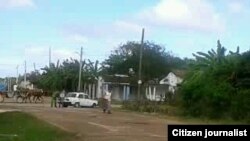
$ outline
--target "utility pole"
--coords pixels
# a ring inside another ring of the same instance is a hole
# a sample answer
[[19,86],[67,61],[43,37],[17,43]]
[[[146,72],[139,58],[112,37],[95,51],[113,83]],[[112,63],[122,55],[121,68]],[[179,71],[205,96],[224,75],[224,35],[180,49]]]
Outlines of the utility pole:
[[49,69],[51,66],[51,47],[49,47]]
[[16,68],[17,70],[17,71],[16,83],[18,86],[18,82],[19,74],[18,69],[19,65],[18,64]]
[[140,51],[139,66],[139,72],[138,87],[138,99],[142,98],[140,97],[141,89],[142,79],[141,81],[141,76],[142,62],[142,54],[143,50],[144,38],[144,27],[142,30],[142,35],[141,42]]
[[26,70],[27,68],[26,63],[26,59],[25,61],[25,65],[24,63],[25,71],[24,78],[25,88],[26,86]]
[[34,63],[33,64],[35,73],[36,71],[36,64]]
[[7,87],[8,85],[8,93],[10,90],[10,78],[8,76],[7,81],[7,85],[8,83]]
[[10,77],[9,82],[9,91],[11,91],[12,78],[13,77]]
[[82,90],[81,89],[81,79],[82,65],[82,60],[83,48],[81,47],[80,57],[80,61],[79,64],[80,62],[79,69],[79,78],[78,87],[78,91]]

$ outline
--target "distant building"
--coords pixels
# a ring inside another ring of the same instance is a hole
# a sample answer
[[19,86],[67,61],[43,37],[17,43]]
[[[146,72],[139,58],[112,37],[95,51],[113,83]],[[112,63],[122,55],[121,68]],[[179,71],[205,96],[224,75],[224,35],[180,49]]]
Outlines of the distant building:
[[180,72],[182,71],[177,71],[173,72],[168,73],[168,75],[163,78],[158,82],[159,81],[149,81],[146,87],[146,91],[145,89],[146,94],[146,98],[153,101],[160,101],[164,99],[165,99],[165,94],[168,92],[172,92],[170,93],[175,94],[175,92],[180,84],[181,84],[183,80],[183,78],[179,77],[184,75],[183,71],[181,74]]
[[17,86],[21,88],[34,89],[34,85],[29,81],[24,82],[26,81],[21,81],[21,83]]
[[[137,97],[137,91],[138,85],[134,83],[135,84],[131,84],[132,80],[131,82],[132,77],[122,74],[114,74],[112,75],[105,75],[98,77],[98,80],[96,86],[97,86],[95,91],[93,91],[93,94],[88,93],[94,97],[92,98],[100,98],[103,96],[104,92],[110,88],[112,89],[112,97],[110,97],[114,100],[120,101],[129,100],[135,100]],[[141,92],[145,94],[147,99],[155,101],[159,101],[164,99],[167,92],[170,92],[174,94],[178,87],[182,82],[183,81],[184,73],[181,71],[176,71],[176,70],[171,72],[166,76],[159,80],[152,80],[145,83],[143,83],[142,90]]]
[[114,100],[121,101],[125,100],[134,99],[135,97],[136,90],[135,87],[131,86],[130,81],[129,82],[130,77],[127,75],[119,74],[115,74],[113,75],[105,75],[101,77],[99,77],[98,82],[97,94],[97,98],[101,98],[103,96],[104,92],[110,88],[112,89],[112,97],[110,97]]
[[176,89],[177,89],[177,85],[181,84],[183,80],[183,79],[176,75],[175,73],[171,72],[167,75],[167,76],[160,81],[159,84],[164,85],[168,85],[169,87],[169,91],[173,93],[173,95]]

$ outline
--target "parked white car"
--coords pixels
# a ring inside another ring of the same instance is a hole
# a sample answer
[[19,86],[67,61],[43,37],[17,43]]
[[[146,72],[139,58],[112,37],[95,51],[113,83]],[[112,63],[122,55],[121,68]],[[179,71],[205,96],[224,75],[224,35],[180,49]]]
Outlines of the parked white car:
[[88,94],[80,92],[70,92],[68,93],[67,93],[63,101],[63,106],[66,107],[70,106],[79,107],[96,107],[98,105],[98,101],[96,100],[90,99],[88,95]]

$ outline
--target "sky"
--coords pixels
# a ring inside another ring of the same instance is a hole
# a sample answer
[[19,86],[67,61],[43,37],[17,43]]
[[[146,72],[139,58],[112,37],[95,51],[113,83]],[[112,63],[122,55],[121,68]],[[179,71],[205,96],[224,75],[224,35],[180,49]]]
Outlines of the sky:
[[119,45],[128,41],[136,41],[140,42],[142,29],[145,28],[145,40],[154,42],[165,47],[167,51],[171,51],[173,54],[182,58],[187,57],[191,58],[193,53],[200,51],[206,52],[211,49],[216,49],[217,40],[220,40],[222,45],[228,50],[235,51],[238,45],[241,53],[250,49],[250,44],[249,40],[250,34],[250,1],[246,0],[135,0],[50,0],[0,0],[0,77],[15,76],[24,73],[24,62],[27,61],[27,72],[42,68],[49,64],[49,48],[51,48],[52,56],[52,62],[62,61],[71,57],[76,59],[80,58],[79,52],[81,47],[83,47],[83,59],[97,60],[102,61],[108,58],[112,50],[116,49]]

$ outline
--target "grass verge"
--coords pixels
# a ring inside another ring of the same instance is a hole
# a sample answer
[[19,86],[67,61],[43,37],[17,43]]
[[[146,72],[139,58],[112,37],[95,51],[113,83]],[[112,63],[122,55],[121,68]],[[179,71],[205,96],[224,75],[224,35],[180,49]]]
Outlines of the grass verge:
[[25,113],[19,112],[8,112],[4,113],[0,113],[0,141],[73,141],[75,136],[71,133],[66,132],[56,127],[38,119],[37,118]]

